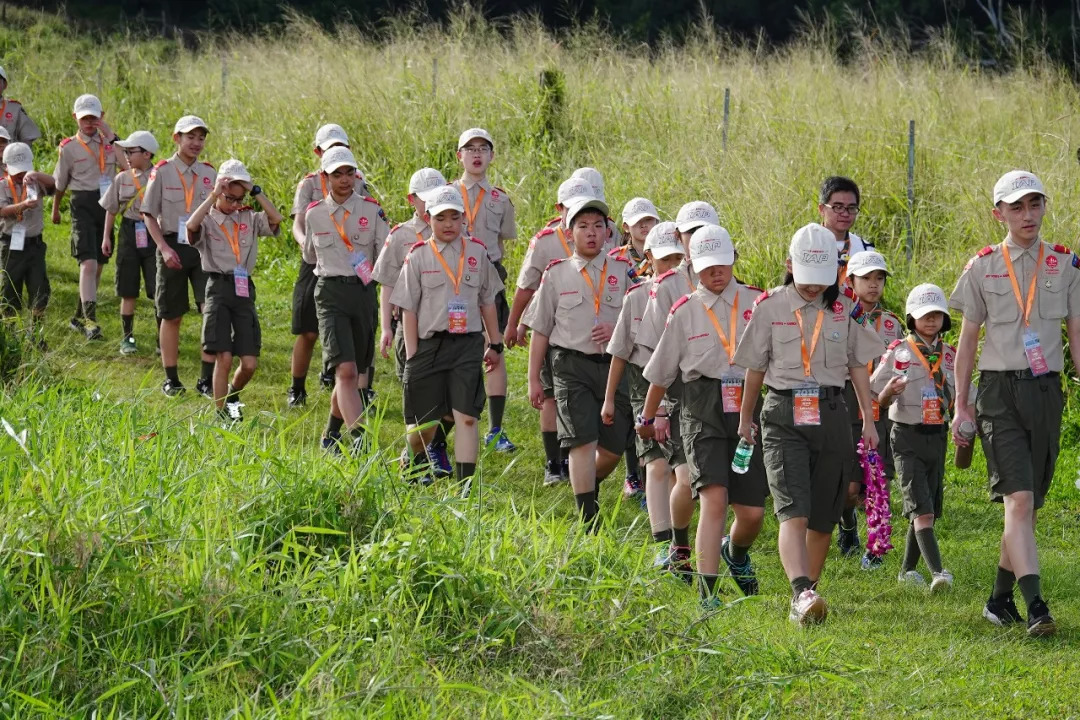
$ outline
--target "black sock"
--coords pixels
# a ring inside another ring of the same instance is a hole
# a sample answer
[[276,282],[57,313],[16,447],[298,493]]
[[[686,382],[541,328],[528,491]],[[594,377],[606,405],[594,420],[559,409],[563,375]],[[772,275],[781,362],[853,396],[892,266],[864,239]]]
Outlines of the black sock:
[[443,436],[444,443],[456,426],[455,425],[453,418],[448,419],[444,417],[440,421],[439,428],[441,429]]
[[368,369],[367,380],[367,390],[374,390],[375,370],[375,366],[371,365]]
[[239,402],[239,390],[235,389],[231,382],[227,387],[227,394],[224,402],[235,403]]
[[741,546],[729,541],[729,556],[734,563],[739,565],[743,564],[748,557],[749,546]]
[[340,435],[340,431],[344,423],[343,418],[335,416],[331,413],[327,424],[326,433],[327,436],[335,436]]
[[175,384],[179,384],[179,379],[177,370],[177,366],[167,366],[164,368],[167,379]]
[[475,475],[476,465],[475,463],[456,463],[456,468],[458,480],[460,483],[464,483],[466,479]]
[[127,315],[121,314],[122,326],[122,330],[124,338],[132,336],[133,334],[134,314]]
[[299,393],[306,392],[306,376],[294,376],[292,379],[292,388],[294,392]]
[[558,467],[561,463],[561,450],[558,436],[556,431],[542,431],[542,438],[546,459],[549,467]]
[[658,531],[652,533],[652,536],[655,542],[671,542],[673,535],[671,529],[664,530]]
[[903,558],[902,563],[901,572],[908,572],[916,569],[920,555],[920,551],[913,522],[910,522],[906,538]]
[[701,573],[699,576],[701,581],[700,590],[701,596],[704,600],[714,595],[718,576]]
[[489,398],[489,430],[501,429],[504,417],[506,398],[505,396],[490,395]]
[[157,331],[155,338],[156,346],[160,349],[160,329],[162,321],[160,317],[155,316]]
[[83,304],[80,298],[76,296],[76,307],[73,319],[81,319],[84,317],[83,312]]
[[636,443],[631,440],[628,444],[624,452],[624,456],[626,467],[626,477],[634,476],[637,477],[639,472],[639,461],[636,450]]
[[992,594],[993,599],[1009,597],[1013,596],[1013,587],[1016,581],[1015,573],[998,566]]
[[850,530],[857,527],[857,521],[856,510],[853,506],[852,508],[845,508],[842,513],[840,525],[842,530]]
[[790,583],[794,597],[798,597],[802,592],[813,588],[814,584],[807,576],[800,576],[791,580]]
[[1017,578],[1016,582],[1019,586],[1025,602],[1029,609],[1035,601],[1041,599],[1041,587],[1040,576],[1037,574],[1030,574]]
[[441,418],[438,425],[435,428],[432,444],[446,444],[448,435],[448,426],[452,431],[453,425],[452,421],[448,421],[444,418]]
[[594,488],[594,495],[597,506],[599,509],[600,499],[600,494],[602,478],[596,478]]
[[682,528],[672,528],[673,538],[673,545],[681,547],[689,547],[689,526]]
[[207,380],[212,382],[213,374],[215,363],[214,361],[207,361],[203,360],[201,364],[201,379]]
[[934,532],[932,527],[916,531],[916,537],[918,546],[922,556],[927,566],[933,574],[942,572],[942,563],[939,549]]
[[597,512],[596,498],[594,492],[590,491],[575,494],[575,503],[583,521],[588,525],[594,522]]
[[92,300],[87,301],[83,301],[82,306],[83,316],[90,322],[96,323],[96,301]]

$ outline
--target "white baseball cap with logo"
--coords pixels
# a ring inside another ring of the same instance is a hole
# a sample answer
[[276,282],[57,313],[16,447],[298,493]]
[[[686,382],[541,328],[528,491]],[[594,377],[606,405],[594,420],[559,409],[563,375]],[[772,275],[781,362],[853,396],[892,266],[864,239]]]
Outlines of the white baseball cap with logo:
[[719,225],[708,224],[699,228],[692,234],[689,246],[690,257],[693,269],[697,274],[709,267],[734,265],[736,257],[733,241],[728,231]]
[[578,215],[587,210],[596,210],[602,213],[606,219],[609,209],[606,203],[603,199],[594,197],[579,197],[571,199],[567,207],[566,220],[566,227],[572,226],[574,220]]
[[95,95],[89,94],[83,94],[76,99],[73,108],[73,112],[77,120],[87,116],[91,116],[100,118],[103,114],[103,110],[101,102]]
[[906,314],[915,319],[919,319],[931,312],[937,311],[948,315],[948,305],[945,293],[940,287],[933,284],[926,283],[915,286],[908,294],[906,302]]
[[315,137],[315,145],[319,150],[326,151],[331,147],[339,144],[348,146],[349,142],[347,134],[341,126],[336,124],[326,124],[318,128]]
[[832,286],[837,280],[837,252],[835,235],[828,229],[817,223],[810,223],[795,232],[789,246],[789,256],[795,282],[802,285]]
[[582,179],[592,185],[593,191],[593,196],[603,200],[605,199],[605,186],[603,177],[599,171],[591,167],[583,167],[574,171],[571,177]]
[[138,130],[131,133],[128,138],[121,140],[117,140],[115,144],[122,148],[140,148],[152,154],[158,153],[159,145],[152,133],[142,130]]
[[455,210],[464,214],[464,204],[460,191],[455,187],[448,185],[443,186],[429,192],[425,198],[426,208],[427,213],[433,218],[440,213],[449,210]]
[[174,126],[174,135],[187,133],[195,129],[201,128],[208,133],[209,129],[206,123],[199,117],[192,115],[186,115],[177,120]]
[[33,170],[33,154],[31,148],[27,144],[19,142],[7,144],[3,152],[2,158],[3,162],[6,166],[8,175],[17,175],[23,173],[29,172]]
[[351,167],[357,170],[357,163],[350,149],[342,146],[335,146],[325,152],[321,158],[320,169],[327,174],[331,173],[342,167]]
[[659,221],[659,217],[658,212],[655,206],[650,200],[640,197],[636,197],[627,202],[622,211],[622,216],[623,222],[629,226],[633,226],[641,220],[647,217],[651,217]]
[[6,128],[2,125],[0,125],[0,138],[10,141],[12,139],[9,133]]
[[1029,194],[1035,193],[1046,197],[1046,193],[1042,182],[1031,172],[1020,170],[1015,170],[1006,173],[995,183],[993,194],[994,206],[1001,202],[1012,203]]
[[249,172],[241,161],[234,159],[229,159],[222,163],[218,170],[218,176],[226,178],[233,182],[237,182],[243,185],[248,192],[253,188],[253,183]]
[[848,276],[855,275],[853,276],[863,277],[877,270],[883,271],[887,276],[889,273],[885,258],[878,252],[869,250],[865,250],[856,253],[849,258],[847,266],[847,272]]
[[494,142],[492,136],[484,128],[470,128],[460,134],[457,147],[459,151],[466,146],[472,140],[477,139],[481,139],[487,142],[494,151]]
[[573,199],[585,197],[596,197],[591,184],[580,178],[572,177],[560,184],[557,193],[557,198],[558,204],[568,207]]
[[684,204],[678,211],[675,222],[679,232],[691,232],[705,224],[720,225],[718,214],[712,205],[703,201],[694,201]]
[[667,221],[658,223],[648,232],[643,248],[647,252],[652,252],[654,258],[661,258],[676,254],[684,254],[684,248],[677,234],[674,222]]
[[433,168],[422,168],[414,173],[411,177],[409,182],[408,191],[410,195],[416,195],[423,198],[425,194],[447,184],[446,180],[442,173]]

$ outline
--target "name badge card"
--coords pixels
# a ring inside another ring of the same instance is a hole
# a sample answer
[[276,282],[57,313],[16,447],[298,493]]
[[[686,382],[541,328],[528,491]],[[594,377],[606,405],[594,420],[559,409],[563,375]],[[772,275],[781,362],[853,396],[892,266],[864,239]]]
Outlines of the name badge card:
[[737,377],[726,377],[722,379],[722,400],[724,413],[739,413],[741,407],[743,391],[743,378]]
[[178,219],[177,236],[177,242],[181,245],[189,245],[189,242],[186,225],[190,215],[186,214],[181,214]]
[[467,333],[468,318],[468,303],[457,295],[448,302],[448,331],[452,334],[463,334]]
[[9,250],[14,251],[23,251],[25,246],[26,226],[22,223],[17,223],[13,228],[11,234],[11,240]]
[[1049,372],[1048,367],[1038,335],[1035,331],[1028,329],[1024,335],[1024,347],[1030,370],[1034,376],[1040,376]]
[[361,280],[365,286],[372,282],[372,276],[373,268],[371,262],[363,252],[357,251],[351,255],[351,263],[356,274]]
[[108,192],[111,186],[112,182],[111,178],[103,173],[99,178],[99,198],[105,196]]
[[249,297],[249,274],[245,267],[241,266],[237,266],[234,271],[234,283],[235,293],[237,297],[245,298]]
[[794,420],[795,426],[815,426],[821,424],[819,392],[818,385],[796,388],[793,393]]
[[922,388],[922,424],[929,425],[942,425],[944,422],[941,406],[941,399],[937,392],[936,388],[932,386],[927,386]]
[[147,231],[145,223],[141,221],[135,221],[135,241],[137,249],[147,249],[149,244]]

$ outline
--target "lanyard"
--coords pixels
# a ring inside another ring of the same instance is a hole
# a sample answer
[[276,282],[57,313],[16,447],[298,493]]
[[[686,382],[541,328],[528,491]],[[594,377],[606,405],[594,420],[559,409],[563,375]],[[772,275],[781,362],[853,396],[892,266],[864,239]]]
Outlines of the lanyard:
[[569,257],[573,254],[571,249],[568,243],[567,243],[565,234],[561,226],[556,229],[557,235],[560,241],[565,252],[567,257]]
[[[99,147],[99,153],[97,158],[100,174],[104,175],[106,166],[104,145],[103,142]],[[86,142],[83,141],[81,137],[77,133],[76,139],[93,159],[94,154]]]
[[[27,194],[27,190],[24,184],[23,187],[23,193],[21,198],[19,197],[16,185],[9,174],[5,178],[9,187],[13,200],[13,204],[17,204],[25,201]],[[17,215],[16,219],[21,222],[23,215],[21,212]]]
[[185,212],[190,213],[194,197],[195,185],[195,179],[197,179],[197,174],[191,166],[194,177],[190,190],[183,176],[184,174],[181,170],[179,164],[176,164],[175,167],[185,195]]
[[936,361],[932,368],[924,355],[915,342],[913,338],[909,335],[907,340],[914,353],[919,359],[924,368],[926,369],[932,381],[937,385],[937,376],[942,360],[944,353],[939,353]]
[[240,230],[239,226],[234,219],[233,224],[234,233],[231,236],[226,229],[224,223],[219,223],[219,226],[229,242],[233,253],[237,261],[237,265],[241,264],[240,258],[239,235]]
[[353,250],[353,246],[348,237],[348,234],[345,230],[345,226],[350,216],[350,212],[345,210],[343,221],[340,225],[334,217],[334,213],[328,209],[329,216],[337,231],[347,248],[351,253]]
[[600,302],[601,294],[603,290],[603,280],[606,275],[607,265],[607,260],[605,259],[600,275],[600,279],[601,283],[599,288],[594,283],[588,272],[588,266],[587,264],[581,268],[581,273],[588,285],[593,296],[595,317],[599,317]]
[[469,234],[473,233],[476,217],[486,191],[481,187],[476,201],[470,209],[468,197],[468,191],[463,181],[459,181],[459,188],[463,201],[468,226]]
[[132,168],[130,171],[132,180],[136,191],[136,193],[128,202],[128,207],[135,203],[136,197],[141,204],[144,195],[145,189],[141,184],[138,178],[136,169]]
[[326,184],[325,175],[324,173],[320,173],[319,176],[321,186],[321,190],[324,200],[328,195],[328,189]]
[[732,363],[736,347],[735,339],[736,335],[739,299],[737,292],[731,309],[729,337],[727,337],[721,327],[715,312],[701,300],[706,313],[710,320],[718,336],[720,342],[727,353],[729,366]]
[[1045,246],[1042,242],[1038,241],[1040,245],[1038,257],[1032,279],[1027,292],[1026,305],[1022,299],[1017,278],[1007,245],[1003,244],[1002,248],[1008,274],[1015,298],[1023,314],[1025,326],[1030,326],[1029,318],[1033,305],[1038,272],[1043,262]]
[[811,376],[811,359],[816,349],[817,344],[820,339],[820,332],[825,314],[824,309],[819,309],[813,332],[813,338],[808,352],[806,345],[805,334],[803,328],[801,309],[796,309],[794,313],[799,329],[801,337],[801,348],[802,362],[804,370],[804,376],[808,377]]
[[464,237],[461,240],[461,253],[459,257],[457,272],[456,276],[451,271],[449,266],[438,248],[434,238],[432,238],[427,241],[446,274],[450,279],[454,287],[455,296],[459,295],[459,289],[463,273],[466,249]]

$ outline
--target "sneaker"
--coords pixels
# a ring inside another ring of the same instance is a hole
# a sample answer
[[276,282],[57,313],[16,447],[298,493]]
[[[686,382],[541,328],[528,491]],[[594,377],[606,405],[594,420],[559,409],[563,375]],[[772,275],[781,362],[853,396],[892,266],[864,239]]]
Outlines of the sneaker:
[[549,463],[545,465],[545,472],[543,484],[546,488],[560,484],[567,479],[562,475],[560,466],[557,464],[553,465]]
[[361,395],[364,407],[366,409],[374,404],[377,397],[377,392],[374,390],[369,388],[365,388],[360,390]]
[[226,409],[222,408],[218,408],[216,411],[216,417],[223,428],[228,429],[232,427],[236,422],[230,415]]
[[826,602],[815,590],[807,589],[802,592],[796,597],[792,599],[789,619],[803,626],[822,623],[826,619],[828,611]]
[[73,317],[69,320],[69,328],[73,331],[80,333],[85,333],[85,327],[84,322],[81,318]]
[[84,324],[84,333],[87,340],[100,340],[104,339],[99,325],[95,322],[90,321]]
[[505,453],[511,453],[515,452],[517,448],[508,438],[506,434],[500,426],[492,429],[485,437],[484,442],[484,446],[490,446],[493,442],[495,451]]
[[740,564],[735,563],[731,557],[729,537],[725,537],[722,542],[721,549],[721,556],[726,565],[733,580],[745,596],[757,595],[759,591],[759,584],[749,556]]
[[863,555],[860,564],[863,571],[872,571],[878,569],[884,565],[884,557],[872,555],[868,551]]
[[329,432],[321,438],[321,447],[328,455],[341,455],[340,440],[340,433],[336,432]]
[[196,382],[196,390],[199,394],[208,399],[214,399],[213,394],[212,383],[209,379],[201,378]]
[[848,529],[840,526],[837,540],[837,544],[841,554],[846,557],[853,555],[861,548],[861,543],[858,534],[857,526]]
[[1037,598],[1029,608],[1029,615],[1027,623],[1027,634],[1031,637],[1039,637],[1052,635],[1056,633],[1056,624],[1049,612],[1047,605],[1041,598]]
[[426,446],[426,452],[431,464],[431,468],[432,472],[436,478],[445,477],[449,477],[454,474],[454,469],[449,459],[445,442],[433,442]]
[[186,392],[185,386],[179,381],[173,381],[167,378],[163,383],[162,388],[162,392],[169,397],[176,397]]
[[289,408],[300,408],[306,406],[307,395],[306,390],[298,390],[292,387],[290,387],[287,392],[287,404]]
[[623,491],[625,497],[630,498],[635,498],[644,494],[643,487],[637,474],[632,473],[626,475]]
[[563,458],[561,465],[560,472],[565,481],[569,481],[570,476],[568,458]]
[[910,570],[908,571],[901,571],[898,575],[898,584],[907,585],[922,587],[926,586],[926,581],[923,575],[915,570]]
[[644,492],[640,497],[640,502],[639,502],[641,510],[648,513],[647,498]]
[[134,337],[130,335],[123,339],[120,348],[120,353],[123,355],[131,355],[136,353],[137,351],[136,343]]
[[319,374],[319,380],[323,387],[327,389],[332,389],[335,384],[335,375],[333,371],[325,371],[325,370]]
[[653,568],[660,570],[666,571],[671,570],[673,558],[673,549],[670,543],[664,542],[659,545],[653,564]]
[[690,559],[691,552],[689,547],[671,545],[670,557],[668,569],[675,577],[688,584],[692,584],[694,571]]
[[945,591],[951,588],[953,584],[953,576],[951,572],[944,568],[941,572],[932,573],[932,581],[930,587],[931,592],[934,593]]
[[244,404],[238,401],[234,402],[225,402],[224,409],[231,420],[235,422],[241,422],[243,419],[242,408]]
[[1022,619],[1016,606],[1012,595],[1000,598],[990,598],[984,607],[983,613],[983,617],[995,625],[1001,627],[1005,627],[1009,625],[1022,622]]
[[724,606],[723,600],[717,595],[711,595],[701,599],[700,604],[703,611],[708,612],[716,612]]

